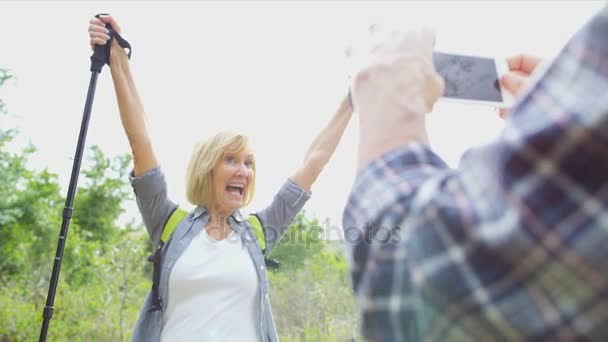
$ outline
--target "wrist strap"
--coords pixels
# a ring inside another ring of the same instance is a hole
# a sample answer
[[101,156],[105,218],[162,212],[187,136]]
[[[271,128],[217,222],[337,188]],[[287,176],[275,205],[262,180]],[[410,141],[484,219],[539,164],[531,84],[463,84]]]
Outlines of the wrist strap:
[[[132,49],[130,43],[123,38],[114,30],[110,24],[105,24],[106,28],[108,29],[110,38],[105,45],[99,45],[95,46],[93,55],[91,57],[91,71],[100,72],[104,64],[110,65],[110,52],[112,39],[116,39],[117,42],[120,47],[128,50],[127,53],[128,58],[130,59]],[[108,15],[106,14],[98,14],[94,17],[98,18],[103,15]]]

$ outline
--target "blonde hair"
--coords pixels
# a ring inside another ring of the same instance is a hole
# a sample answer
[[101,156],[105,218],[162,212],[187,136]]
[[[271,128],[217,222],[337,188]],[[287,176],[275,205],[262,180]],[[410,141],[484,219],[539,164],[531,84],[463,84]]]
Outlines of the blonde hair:
[[[210,208],[213,198],[213,188],[211,174],[212,169],[220,162],[225,153],[232,152],[240,152],[244,150],[250,149],[249,138],[242,134],[231,132],[220,132],[214,136],[196,144],[192,152],[186,175],[186,193],[188,201],[195,205],[201,205]],[[244,202],[244,206],[249,204],[253,196],[255,188],[255,184],[256,168],[254,159],[252,167],[253,173],[252,180],[248,185]]]

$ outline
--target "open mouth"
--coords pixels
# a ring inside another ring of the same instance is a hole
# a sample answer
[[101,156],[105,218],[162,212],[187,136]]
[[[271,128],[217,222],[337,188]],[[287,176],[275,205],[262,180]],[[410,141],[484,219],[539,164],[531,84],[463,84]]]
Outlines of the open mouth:
[[230,184],[226,186],[226,191],[236,196],[242,197],[244,192],[245,186],[242,184]]

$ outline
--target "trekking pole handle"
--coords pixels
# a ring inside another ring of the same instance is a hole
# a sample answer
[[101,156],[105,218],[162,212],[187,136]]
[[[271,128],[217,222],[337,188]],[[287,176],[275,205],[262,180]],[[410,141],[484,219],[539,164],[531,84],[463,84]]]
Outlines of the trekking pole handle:
[[[95,45],[93,54],[91,57],[91,71],[94,71],[100,73],[104,64],[110,65],[110,55],[111,45],[112,39],[116,39],[119,45],[123,48],[128,49],[128,58],[132,57],[131,56],[131,45],[116,32],[110,24],[105,24],[105,26],[108,30],[109,39],[105,45]],[[94,16],[99,19],[102,15],[110,15],[105,13],[101,13]]]

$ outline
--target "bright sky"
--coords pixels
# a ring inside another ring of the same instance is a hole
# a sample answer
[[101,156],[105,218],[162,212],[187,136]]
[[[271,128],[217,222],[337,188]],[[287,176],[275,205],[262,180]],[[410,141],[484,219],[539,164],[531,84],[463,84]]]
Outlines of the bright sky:
[[[47,167],[58,175],[66,193],[90,75],[90,65],[87,29],[89,17],[101,12],[111,13],[120,22],[124,36],[133,45],[132,68],[150,123],[155,148],[168,179],[170,193],[175,200],[189,207],[184,194],[184,174],[193,143],[222,129],[242,130],[253,138],[258,166],[257,192],[250,210],[266,205],[283,182],[298,167],[312,139],[330,118],[346,90],[343,49],[353,32],[377,22],[419,23],[436,29],[438,50],[502,56],[526,52],[548,57],[556,53],[572,33],[604,3],[600,1],[416,2],[281,2],[109,1],[104,2],[50,1],[2,1],[0,5],[0,67],[9,68],[17,78],[0,89],[0,97],[8,104],[9,116],[0,116],[1,127],[20,127],[18,146],[30,141],[39,149],[31,163],[36,167]],[[428,120],[432,147],[454,167],[465,149],[492,139],[503,126],[492,107],[439,103]],[[328,217],[333,230],[341,225],[341,213],[355,175],[358,127],[356,113],[333,158],[313,187],[313,196],[304,209],[324,222]],[[86,146],[99,145],[106,154],[113,156],[130,152],[119,118],[109,71],[106,66],[99,77]]]

